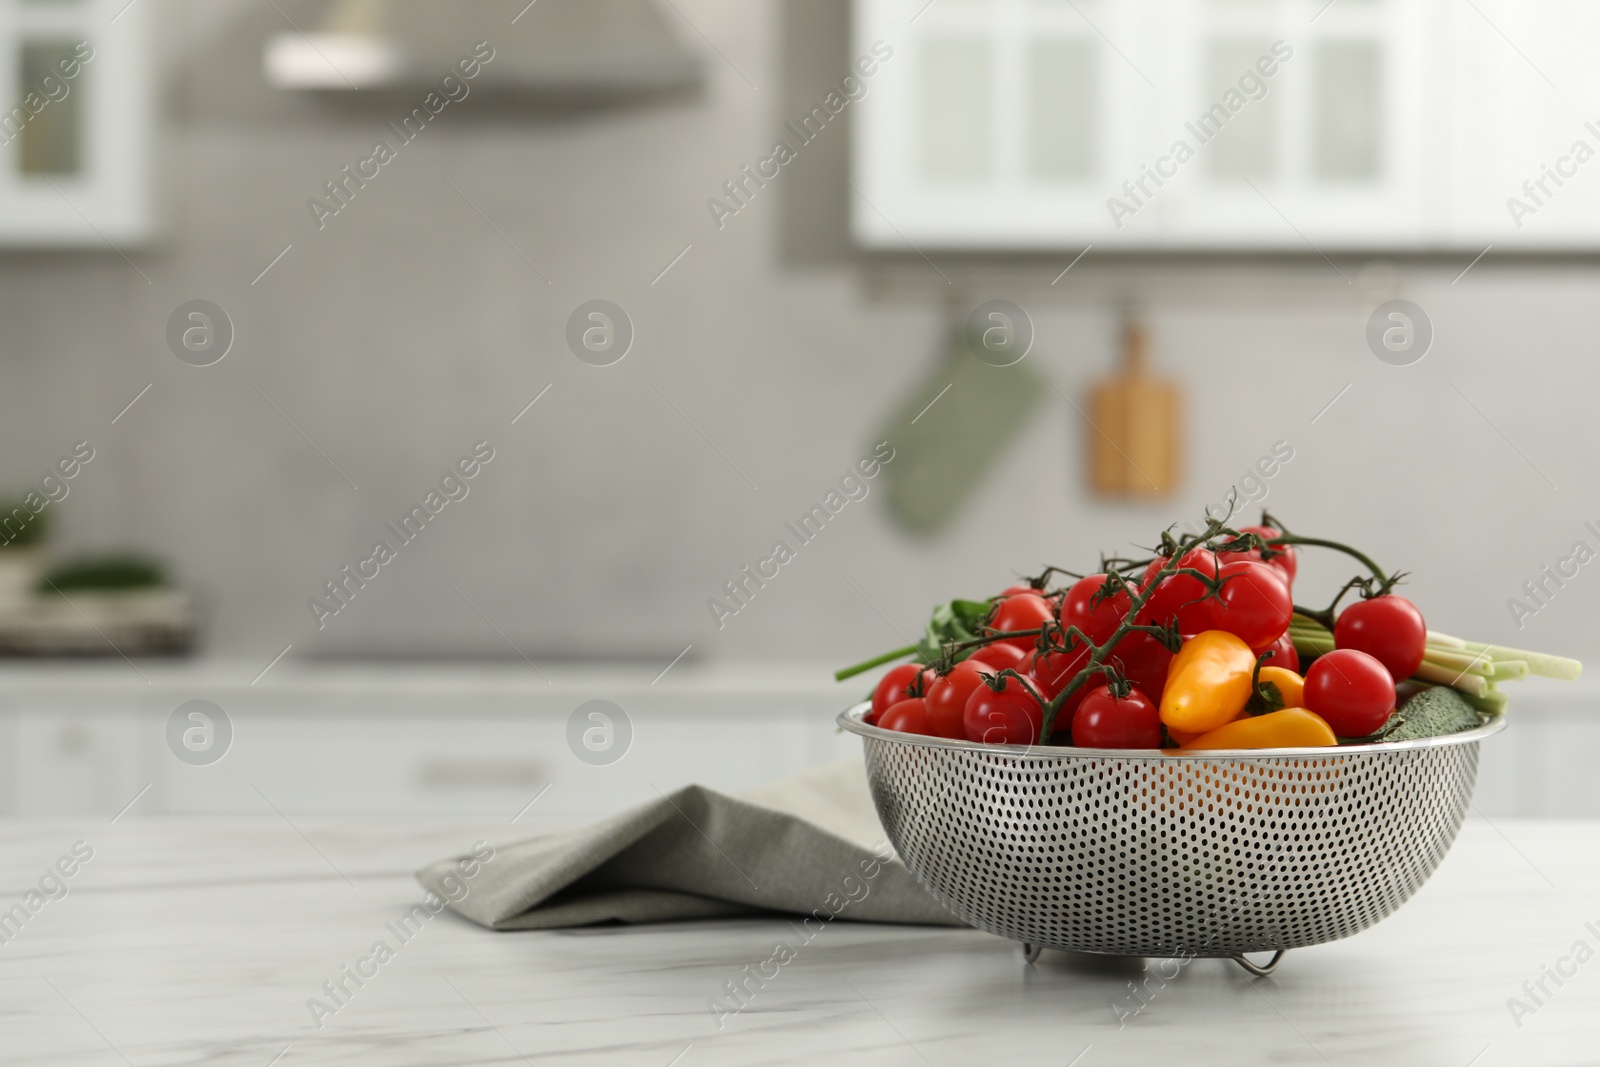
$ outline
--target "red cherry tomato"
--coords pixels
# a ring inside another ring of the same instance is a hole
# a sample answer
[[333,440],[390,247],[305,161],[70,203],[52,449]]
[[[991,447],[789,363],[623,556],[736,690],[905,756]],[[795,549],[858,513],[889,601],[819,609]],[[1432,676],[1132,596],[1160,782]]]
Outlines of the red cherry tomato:
[[[1173,655],[1152,635],[1137,632],[1126,635],[1109,653],[1106,662],[1117,667],[1140,692],[1159,694],[1163,692]],[[1054,651],[1032,657],[1028,671],[1046,700],[1054,699],[1088,662],[1090,651],[1086,646],[1076,645],[1070,652]],[[1059,710],[1053,734],[1069,734],[1077,710],[1084,699],[1099,683],[1086,681]]]
[[1072,741],[1075,746],[1095,748],[1159,748],[1161,744],[1161,725],[1157,707],[1138,689],[1131,689],[1126,697],[1117,698],[1108,686],[1102,685],[1089,692],[1079,709],[1072,725]]
[[918,697],[899,701],[884,712],[877,723],[881,728],[903,732],[928,735],[932,733],[928,717],[925,698]]
[[1411,601],[1401,596],[1386,594],[1352,604],[1339,615],[1335,623],[1334,634],[1336,648],[1362,651],[1374,657],[1387,668],[1393,681],[1398,683],[1412,676],[1421,664],[1426,650],[1427,627],[1422,615]]
[[[995,630],[1004,632],[1037,629],[1045,622],[1053,620],[1054,612],[1048,602],[1033,592],[1008,596],[997,601],[991,611],[988,625]],[[1033,649],[1037,638],[1032,636],[1001,639],[1003,643],[1014,645],[1025,652]]]
[[[1070,651],[1053,651],[1035,655],[1029,660],[1028,674],[1034,680],[1035,688],[1045,700],[1053,700],[1082,669],[1086,665],[1091,653],[1087,646],[1076,643]],[[1069,733],[1075,711],[1092,685],[1085,682],[1060,708],[1052,728],[1054,734]]]
[[923,694],[911,692],[911,687],[918,677],[926,672],[923,682],[923,690],[934,677],[931,668],[924,668],[921,664],[909,663],[899,665],[891,669],[879,680],[873,694],[871,710],[865,718],[868,723],[873,723],[892,705],[911,696]]
[[1306,708],[1326,721],[1336,735],[1347,738],[1362,737],[1375,732],[1387,721],[1396,704],[1395,684],[1388,671],[1380,661],[1364,652],[1352,649],[1337,649],[1315,659],[1305,676],[1304,699]]
[[[1162,581],[1139,613],[1139,622],[1165,625],[1173,618],[1177,619],[1181,633],[1188,634],[1198,633],[1211,628],[1210,622],[1215,600],[1202,600],[1208,594],[1205,585],[1192,575],[1180,574],[1170,576]],[[1216,553],[1203,547],[1190,549],[1180,560],[1181,565],[1215,578],[1219,569]],[[1166,562],[1166,558],[1156,558],[1146,569],[1144,582],[1147,586]]]
[[992,744],[1032,744],[1037,742],[1042,723],[1043,712],[1041,700],[1033,688],[1012,677],[1003,679],[1003,688],[997,692],[984,683],[972,692],[964,716],[967,740]]
[[[1292,588],[1297,572],[1297,554],[1294,546],[1284,545],[1273,549],[1273,559],[1264,559],[1260,550],[1253,549],[1243,553],[1227,553],[1222,556],[1227,562],[1236,559],[1249,559],[1265,563],[1280,571],[1280,575]],[[1239,526],[1239,533],[1253,533],[1265,540],[1281,536],[1281,531],[1265,526]]]
[[999,594],[999,598],[1004,598],[1016,595],[1041,595],[1041,591],[1028,584],[1017,584],[1008,587]]
[[966,705],[974,689],[980,686],[984,676],[998,673],[998,668],[970,658],[959,663],[946,675],[934,682],[929,688],[926,699],[929,733],[935,736],[956,739],[966,739],[964,716]]
[[1286,633],[1293,611],[1292,596],[1279,571],[1263,563],[1245,560],[1226,563],[1219,572],[1225,582],[1219,594],[1221,601],[1212,611],[1212,628],[1232,633],[1254,648],[1273,644]]
[[1022,672],[1025,668],[1025,664],[1029,657],[1029,651],[1014,644],[1001,641],[980,647],[969,656],[969,660],[974,660],[992,666],[997,670],[1009,668]]
[[1272,651],[1276,654],[1262,663],[1265,666],[1281,667],[1298,673],[1300,668],[1299,656],[1290,634],[1286,631],[1276,642],[1267,646],[1254,648],[1254,653],[1258,659],[1264,652]]
[[1120,590],[1108,598],[1095,602],[1109,576],[1098,573],[1079,580],[1067,590],[1060,607],[1059,619],[1063,627],[1076,626],[1096,645],[1101,644],[1111,636],[1129,612],[1129,597],[1126,590]]
[[1027,673],[1035,680],[1035,686],[1046,699],[1053,699],[1087,663],[1091,653],[1087,646],[1075,643],[1068,651],[1053,650],[1042,654],[1036,653],[1028,660]]
[[1117,666],[1137,690],[1158,701],[1164,690],[1169,668],[1174,656],[1162,643],[1150,634],[1135,632],[1125,636],[1111,652],[1107,660]]

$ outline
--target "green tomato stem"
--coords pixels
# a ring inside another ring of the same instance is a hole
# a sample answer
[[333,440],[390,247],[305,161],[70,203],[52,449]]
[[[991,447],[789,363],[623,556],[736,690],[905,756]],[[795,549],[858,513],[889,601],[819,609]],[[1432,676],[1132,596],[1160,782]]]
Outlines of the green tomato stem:
[[1394,584],[1383,569],[1364,553],[1340,542],[1285,533],[1275,538],[1265,539],[1266,544],[1274,547],[1282,545],[1301,545],[1327,548],[1342,552],[1356,559],[1369,569],[1381,585],[1387,587]]
[[1174,550],[1140,591],[1130,583],[1125,583],[1129,594],[1129,608],[1119,625],[1103,643],[1097,645],[1075,627],[1067,628],[1066,634],[1082,641],[1091,651],[1088,661],[1055,698],[1044,704],[1042,712],[1041,743],[1048,743],[1052,735],[1055,722],[1066,702],[1093,677],[1098,677],[1105,659],[1121,640],[1140,625],[1135,621],[1143,607],[1165,579],[1177,574],[1185,574],[1196,578],[1207,588],[1207,595],[1214,595],[1221,587],[1221,580],[1194,568],[1182,566],[1183,556],[1197,545],[1201,545],[1229,529],[1222,520],[1208,517],[1207,528],[1203,534],[1191,540],[1187,537],[1173,546]]

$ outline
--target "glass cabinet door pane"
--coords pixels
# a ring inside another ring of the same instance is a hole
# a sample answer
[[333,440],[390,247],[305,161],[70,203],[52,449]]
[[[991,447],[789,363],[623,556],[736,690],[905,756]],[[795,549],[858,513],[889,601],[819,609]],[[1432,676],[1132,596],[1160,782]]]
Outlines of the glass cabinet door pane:
[[75,41],[25,41],[21,50],[19,104],[8,114],[0,118],[0,136],[8,141],[20,135],[19,169],[23,175],[74,175],[82,169],[82,108],[84,75],[71,79],[63,77],[61,64],[79,65],[74,57]]
[[1223,40],[1210,44],[1206,91],[1200,114],[1191,121],[1206,142],[1199,151],[1206,156],[1209,174],[1222,178],[1271,178],[1276,171],[1277,139],[1276,99],[1269,84],[1254,67],[1260,57],[1271,55],[1271,41]]
[[1083,39],[1035,40],[1029,52],[1029,164],[1033,175],[1047,179],[1085,178],[1094,171],[1095,111],[1095,49]]
[[938,37],[927,39],[923,49],[921,137],[921,159],[923,174],[932,179],[978,179],[987,175],[991,150],[991,48],[987,40],[966,37]]
[[1374,41],[1347,40],[1322,42],[1317,49],[1315,66],[1314,169],[1319,178],[1352,180],[1377,178],[1381,165],[1383,71],[1380,46]]

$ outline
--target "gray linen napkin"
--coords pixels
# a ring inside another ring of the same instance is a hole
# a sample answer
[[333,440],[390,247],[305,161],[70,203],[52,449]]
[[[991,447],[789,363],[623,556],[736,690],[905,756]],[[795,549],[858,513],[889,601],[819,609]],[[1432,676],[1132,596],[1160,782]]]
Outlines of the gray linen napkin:
[[876,816],[861,760],[853,759],[810,770],[735,798],[692,785],[585,828],[495,848],[493,859],[461,857],[439,861],[417,872],[418,881],[466,919],[497,930],[547,929],[616,921],[638,923],[783,912],[872,922],[961,925],[893,856]]

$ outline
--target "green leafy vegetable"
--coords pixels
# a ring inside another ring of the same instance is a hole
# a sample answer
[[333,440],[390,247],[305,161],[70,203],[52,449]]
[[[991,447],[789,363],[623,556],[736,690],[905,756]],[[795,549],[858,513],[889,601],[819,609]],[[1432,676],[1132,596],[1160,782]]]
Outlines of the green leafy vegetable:
[[[980,636],[979,629],[987,619],[992,605],[990,600],[981,601],[956,599],[935,609],[927,625],[925,633],[916,646],[918,656],[925,662],[933,662],[938,659],[943,644],[972,641]],[[954,657],[959,661],[977,649],[968,649]]]
[[1399,741],[1453,734],[1478,727],[1483,721],[1481,713],[1461,694],[1448,686],[1437,686],[1417,693],[1404,703],[1395,715],[1404,721],[1383,739],[1389,741]]

